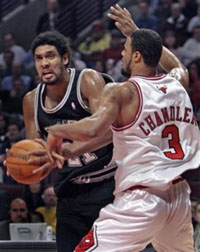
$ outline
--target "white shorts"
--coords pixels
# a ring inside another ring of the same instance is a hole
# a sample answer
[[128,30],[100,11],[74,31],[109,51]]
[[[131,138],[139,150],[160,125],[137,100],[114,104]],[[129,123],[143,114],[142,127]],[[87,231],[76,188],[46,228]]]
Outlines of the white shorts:
[[191,219],[190,189],[187,181],[179,181],[178,183],[174,184],[166,191],[160,191],[156,189],[150,188],[131,190],[118,194],[113,203],[108,205],[101,210],[99,218],[95,222],[92,229],[82,240],[75,250],[75,252],[131,252],[138,252],[143,250],[151,242],[157,252],[190,252],[194,251],[193,246],[193,229]]

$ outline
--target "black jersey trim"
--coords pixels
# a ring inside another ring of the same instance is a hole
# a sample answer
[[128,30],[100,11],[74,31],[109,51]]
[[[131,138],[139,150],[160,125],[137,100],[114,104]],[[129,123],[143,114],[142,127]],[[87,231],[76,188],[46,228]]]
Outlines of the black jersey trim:
[[105,166],[104,169],[99,170],[95,172],[92,172],[81,175],[71,179],[70,181],[75,184],[82,184],[95,183],[100,182],[106,179],[108,179],[112,177],[114,177],[115,172],[117,168],[116,164],[114,164],[110,166]]

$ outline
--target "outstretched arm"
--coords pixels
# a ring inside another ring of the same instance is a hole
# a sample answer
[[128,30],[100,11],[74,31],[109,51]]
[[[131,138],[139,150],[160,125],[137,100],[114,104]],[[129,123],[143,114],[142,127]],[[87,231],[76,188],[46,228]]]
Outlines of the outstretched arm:
[[187,90],[189,83],[189,75],[188,70],[173,53],[165,47],[163,45],[163,48],[161,58],[159,63],[161,67],[173,77],[176,78]]
[[[162,68],[172,76],[178,80],[185,88],[187,88],[189,84],[189,80],[188,71],[187,69],[173,53],[165,47],[163,45],[162,55],[159,63]],[[115,21],[115,23],[116,27],[120,30],[125,37],[126,37],[130,36],[133,32],[139,29],[134,22],[130,13],[126,8],[121,8],[117,3],[116,5],[111,7],[111,13],[108,13],[108,17]]]
[[95,151],[100,148],[104,147],[106,145],[110,144],[112,141],[112,133],[110,129],[106,134],[96,138],[89,140],[91,141],[83,142],[79,141],[75,141],[72,143],[63,143],[62,146],[62,155],[66,160],[70,158],[74,158],[88,152]]
[[118,113],[120,109],[120,95],[117,88],[114,87],[117,85],[112,83],[104,87],[100,100],[99,109],[92,115],[72,124],[55,125],[47,128],[49,134],[47,139],[47,143],[50,153],[55,149],[57,153],[61,143],[62,138],[80,141],[88,141],[99,137],[109,131],[110,125],[116,120]]

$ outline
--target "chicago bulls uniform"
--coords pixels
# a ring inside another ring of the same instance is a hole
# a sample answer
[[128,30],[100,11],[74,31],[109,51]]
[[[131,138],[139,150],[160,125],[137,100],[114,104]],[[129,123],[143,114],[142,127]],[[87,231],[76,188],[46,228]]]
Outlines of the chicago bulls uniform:
[[200,164],[200,135],[194,115],[191,102],[187,93],[180,83],[175,79],[169,75],[161,75],[149,78],[140,76],[133,77],[129,79],[130,84],[135,85],[139,99],[139,104],[137,112],[130,124],[120,128],[112,126],[113,133],[114,153],[114,158],[118,164],[118,168],[115,175],[115,201],[101,210],[99,218],[95,222],[91,231],[86,238],[85,237],[75,251],[116,252],[134,252],[142,251],[149,243],[153,243],[156,251],[181,252],[193,252],[193,233],[191,221],[190,196],[190,189],[186,181],[182,179],[180,175],[187,170],[198,168]]

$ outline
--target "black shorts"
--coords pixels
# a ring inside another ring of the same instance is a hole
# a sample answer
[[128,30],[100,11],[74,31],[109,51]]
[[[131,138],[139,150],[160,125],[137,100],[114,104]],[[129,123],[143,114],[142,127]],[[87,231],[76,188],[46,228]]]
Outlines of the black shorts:
[[89,184],[75,185],[72,186],[73,190],[67,197],[59,198],[57,206],[57,233],[56,231],[57,251],[60,252],[73,252],[77,244],[78,244],[82,237],[86,235],[92,227],[93,223],[98,217],[100,209],[112,202],[114,198],[113,194],[114,188],[114,178],[111,178],[104,181],[96,183]]

